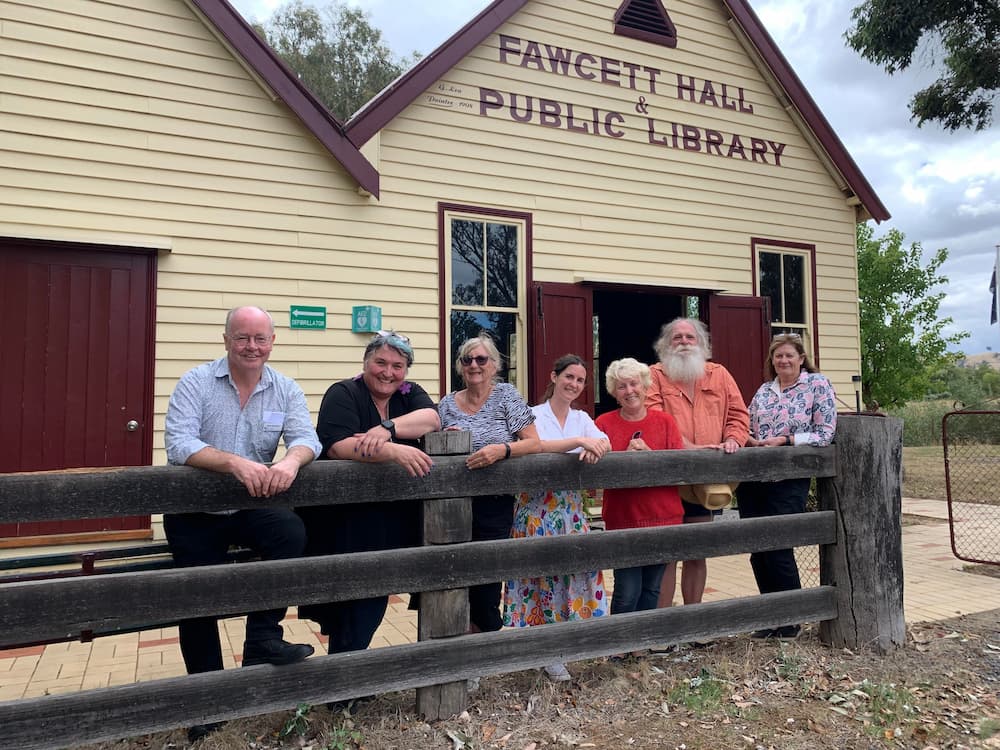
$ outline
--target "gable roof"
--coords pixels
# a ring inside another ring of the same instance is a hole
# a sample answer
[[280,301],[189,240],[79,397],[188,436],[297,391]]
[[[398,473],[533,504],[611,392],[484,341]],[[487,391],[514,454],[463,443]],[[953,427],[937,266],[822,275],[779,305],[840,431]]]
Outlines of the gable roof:
[[207,19],[245,62],[279,97],[358,183],[360,187],[377,197],[379,193],[379,173],[346,135],[343,126],[329,110],[303,85],[299,79],[226,0],[189,0]]
[[[411,103],[493,33],[526,4],[529,0],[496,0],[434,51],[389,86],[354,115],[345,125],[346,135],[359,147],[368,141]],[[748,0],[721,0],[733,20],[756,50],[760,59],[781,88],[832,164],[865,211],[879,223],[891,217],[871,186],[750,6]]]

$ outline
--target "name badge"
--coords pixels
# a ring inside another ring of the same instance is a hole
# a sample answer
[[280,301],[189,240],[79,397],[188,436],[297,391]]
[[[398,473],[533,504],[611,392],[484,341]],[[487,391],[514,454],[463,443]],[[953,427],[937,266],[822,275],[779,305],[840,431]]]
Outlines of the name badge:
[[283,412],[273,411],[263,411],[263,422],[265,427],[269,429],[279,429],[283,427],[284,420],[285,416]]

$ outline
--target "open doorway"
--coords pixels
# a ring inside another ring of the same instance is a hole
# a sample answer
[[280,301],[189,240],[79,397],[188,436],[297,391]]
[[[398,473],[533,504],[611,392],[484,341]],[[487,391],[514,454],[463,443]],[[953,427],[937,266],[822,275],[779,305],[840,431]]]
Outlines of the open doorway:
[[617,408],[617,402],[606,392],[603,373],[611,362],[622,357],[632,357],[649,365],[657,361],[652,347],[664,324],[683,314],[698,314],[698,298],[670,291],[593,289],[593,307],[595,338],[594,357],[595,415]]

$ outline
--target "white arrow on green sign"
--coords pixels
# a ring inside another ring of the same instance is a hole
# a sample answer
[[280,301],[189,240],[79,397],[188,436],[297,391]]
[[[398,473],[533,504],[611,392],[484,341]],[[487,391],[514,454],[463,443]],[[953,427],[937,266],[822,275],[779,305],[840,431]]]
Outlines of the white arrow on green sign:
[[290,305],[290,329],[326,329],[327,315],[326,307],[297,305]]

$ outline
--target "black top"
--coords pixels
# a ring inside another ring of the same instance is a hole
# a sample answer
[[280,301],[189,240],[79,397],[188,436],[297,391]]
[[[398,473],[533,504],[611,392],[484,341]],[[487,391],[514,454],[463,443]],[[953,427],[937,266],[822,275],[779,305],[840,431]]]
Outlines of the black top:
[[[327,452],[333,444],[381,424],[383,418],[379,413],[363,378],[360,374],[352,379],[340,381],[330,386],[323,398],[318,416],[317,431],[323,448],[322,457],[327,458]],[[387,409],[388,419],[394,419],[422,408],[436,409],[434,402],[420,385],[409,381],[404,381],[403,385],[390,398]],[[420,441],[416,439],[395,439],[397,443],[418,447]]]

